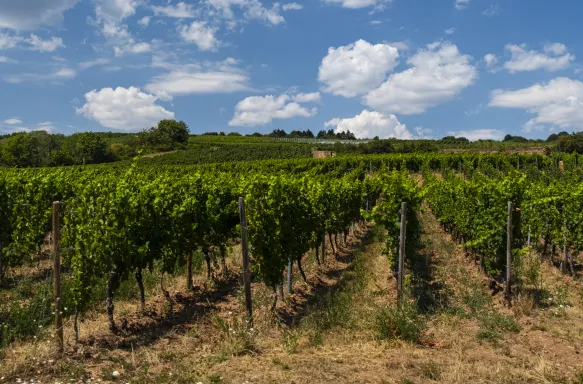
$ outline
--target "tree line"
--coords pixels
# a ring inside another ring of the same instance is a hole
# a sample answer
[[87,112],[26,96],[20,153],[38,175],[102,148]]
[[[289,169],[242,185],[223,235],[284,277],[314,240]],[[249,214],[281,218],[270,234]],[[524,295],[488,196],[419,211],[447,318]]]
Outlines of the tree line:
[[129,159],[140,153],[145,154],[186,148],[190,133],[187,125],[183,121],[163,120],[156,126],[138,133],[88,132],[77,133],[67,136],[60,134],[52,134],[45,131],[21,132],[0,136],[0,165],[14,167],[29,167],[95,164]]

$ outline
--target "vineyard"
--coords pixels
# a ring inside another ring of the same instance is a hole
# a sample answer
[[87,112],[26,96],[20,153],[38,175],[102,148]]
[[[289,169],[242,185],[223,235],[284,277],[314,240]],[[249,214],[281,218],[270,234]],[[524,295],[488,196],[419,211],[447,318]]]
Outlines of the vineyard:
[[200,145],[192,149],[174,152],[165,155],[160,157],[144,158],[140,162],[150,165],[179,165],[190,164],[219,163],[231,161],[248,161],[276,159],[308,158],[312,156],[310,147],[298,145],[262,144],[250,144],[232,144],[228,145],[222,144],[216,145],[208,144]]
[[[281,356],[299,356],[302,348],[320,348],[348,328],[352,334],[343,340],[363,338],[357,349],[372,343],[399,362],[399,348],[409,353],[414,348],[431,350],[427,361],[414,363],[389,382],[468,382],[491,374],[467,369],[453,379],[436,361],[458,346],[448,338],[466,323],[480,329],[469,340],[486,349],[509,376],[490,376],[485,382],[575,382],[583,364],[578,356],[583,330],[579,324],[571,333],[564,327],[544,341],[555,346],[553,359],[565,366],[540,369],[520,351],[508,347],[523,335],[542,331],[556,320],[578,324],[583,314],[574,310],[583,304],[579,255],[583,250],[583,168],[578,155],[506,154],[408,154],[341,156],[324,159],[289,159],[305,156],[305,148],[271,143],[280,156],[258,157],[250,144],[240,148],[223,149],[227,160],[236,152],[244,162],[208,162],[180,152],[118,164],[60,168],[0,169],[0,342],[7,364],[0,364],[1,375],[12,381],[29,377],[88,379],[98,377],[105,381],[148,382],[268,382],[267,377],[253,379],[249,367],[268,358],[287,372]],[[178,365],[190,374],[178,379],[163,361],[139,365],[133,353],[141,355],[171,331],[193,344],[228,345],[213,362],[196,360],[207,369]],[[346,374],[339,377],[321,375],[316,381],[384,382],[380,378]],[[283,340],[283,352],[272,358],[271,345],[256,340]],[[33,355],[46,361],[32,366],[23,363]],[[134,362],[111,368],[121,358],[118,351]],[[532,376],[516,372],[516,366],[527,366]],[[110,354],[107,363],[95,363],[101,354]],[[226,378],[208,373],[219,368],[226,372]],[[384,362],[378,373],[397,367]],[[276,380],[307,377],[282,374]],[[88,369],[95,366],[106,367],[107,373]],[[290,357],[299,368],[305,361]],[[516,365],[509,358],[521,355]],[[540,320],[548,312],[551,320]]]

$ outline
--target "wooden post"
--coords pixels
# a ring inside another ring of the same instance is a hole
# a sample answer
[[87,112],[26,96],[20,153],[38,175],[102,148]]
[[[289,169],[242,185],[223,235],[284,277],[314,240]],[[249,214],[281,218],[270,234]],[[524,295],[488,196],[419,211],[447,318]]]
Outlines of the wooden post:
[[[563,250],[564,254],[564,259],[561,267],[561,271],[564,273],[568,272],[567,271],[568,256],[567,247],[567,233],[566,235],[567,229],[567,224],[565,219],[564,224],[564,228],[563,232],[564,234],[563,238],[564,242]],[[564,210],[566,208],[563,208],[563,212]]]
[[401,207],[401,220],[400,237],[399,248],[398,271],[398,302],[400,305],[403,297],[403,283],[404,261],[405,248],[406,234],[406,221],[407,205],[404,201]]
[[55,316],[55,331],[57,351],[58,355],[64,353],[64,342],[62,318],[61,305],[61,280],[60,245],[60,219],[59,215],[60,211],[60,202],[54,200],[53,204],[52,219],[52,227],[53,231],[52,235],[53,239],[52,249],[53,253],[53,272],[54,294]]
[[249,253],[247,237],[247,225],[245,213],[245,205],[244,198],[240,196],[239,201],[239,210],[241,225],[242,252],[243,272],[243,278],[245,295],[246,307],[248,313],[249,319],[249,326],[253,328],[253,316],[252,303],[250,275],[250,268]]
[[326,253],[326,235],[325,231],[323,232],[322,233],[322,261],[323,265],[325,263]]
[[291,257],[288,257],[287,279],[287,288],[288,294],[291,294],[292,292],[292,277],[293,261]]
[[191,291],[193,287],[192,274],[192,253],[189,252],[186,257],[186,272],[187,282],[186,286],[188,291]]
[[[527,246],[530,247],[531,245],[531,226],[529,223],[528,228]],[[532,213],[532,206],[530,206],[530,210]]]
[[513,226],[512,222],[513,204],[511,201],[508,201],[508,207],[507,230],[507,258],[506,281],[506,287],[505,298],[509,303],[511,299],[511,280],[512,276],[511,274],[512,252],[512,243],[513,239],[512,232]]

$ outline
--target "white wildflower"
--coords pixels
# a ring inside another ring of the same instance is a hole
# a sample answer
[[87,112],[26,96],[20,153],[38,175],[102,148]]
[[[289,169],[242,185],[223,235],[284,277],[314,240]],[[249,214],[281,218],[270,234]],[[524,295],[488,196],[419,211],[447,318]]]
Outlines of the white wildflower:
[[115,370],[114,372],[113,370],[112,376],[117,377],[121,376],[120,375],[119,371]]

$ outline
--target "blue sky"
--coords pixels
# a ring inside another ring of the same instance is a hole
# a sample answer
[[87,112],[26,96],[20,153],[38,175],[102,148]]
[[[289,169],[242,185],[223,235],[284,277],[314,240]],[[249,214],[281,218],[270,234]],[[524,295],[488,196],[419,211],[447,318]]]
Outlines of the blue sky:
[[574,1],[512,0],[302,0],[273,2],[269,0],[24,0],[16,1],[0,0],[0,132],[42,129],[69,134],[80,131],[139,131],[166,117],[186,121],[194,134],[209,131],[269,132],[274,129],[349,129],[359,137],[439,138],[451,134],[471,138],[501,138],[507,133],[545,139],[551,132],[583,130],[583,67],[580,63],[583,3]]

